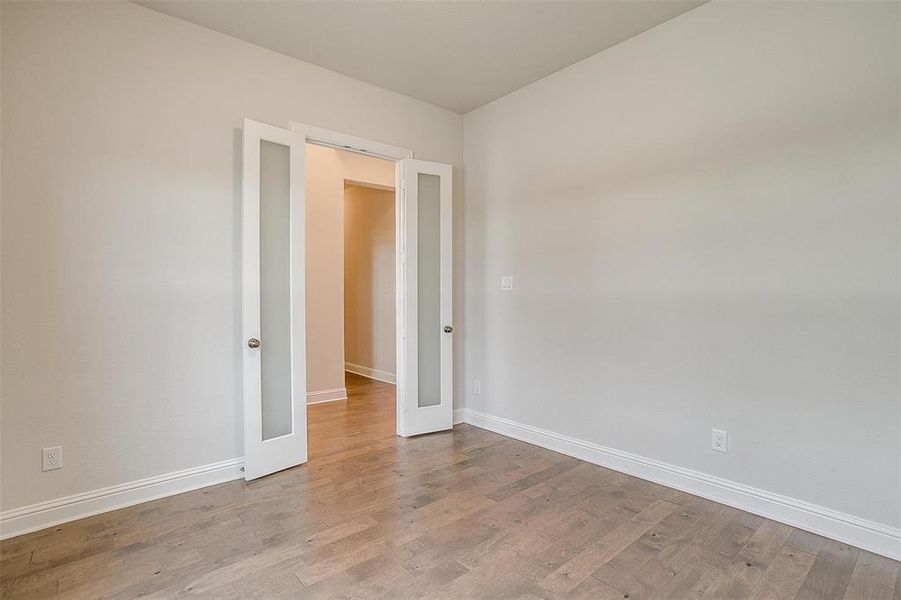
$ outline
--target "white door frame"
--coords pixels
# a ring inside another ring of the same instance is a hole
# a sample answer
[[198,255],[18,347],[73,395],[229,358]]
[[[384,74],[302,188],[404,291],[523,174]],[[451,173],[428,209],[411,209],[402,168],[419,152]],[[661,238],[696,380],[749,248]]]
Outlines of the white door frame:
[[[396,431],[397,435],[405,435],[403,420],[405,385],[401,376],[404,371],[406,358],[404,350],[405,342],[402,332],[402,326],[406,318],[404,298],[404,284],[401,260],[402,237],[404,224],[402,219],[404,212],[402,186],[400,179],[400,169],[396,167],[395,196],[395,217],[396,223],[395,240],[396,324],[395,328],[396,372],[396,412],[397,418]],[[289,129],[303,134],[308,143],[344,150],[397,162],[414,157],[411,150],[294,121],[289,121]]]

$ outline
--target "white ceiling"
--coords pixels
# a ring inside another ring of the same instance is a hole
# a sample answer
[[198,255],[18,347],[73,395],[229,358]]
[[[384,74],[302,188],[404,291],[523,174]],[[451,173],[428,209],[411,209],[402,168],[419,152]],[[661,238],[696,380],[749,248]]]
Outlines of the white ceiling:
[[461,113],[466,112],[627,39],[707,1],[703,0],[634,0],[479,2],[443,1],[327,1],[137,0],[140,4],[272,50]]

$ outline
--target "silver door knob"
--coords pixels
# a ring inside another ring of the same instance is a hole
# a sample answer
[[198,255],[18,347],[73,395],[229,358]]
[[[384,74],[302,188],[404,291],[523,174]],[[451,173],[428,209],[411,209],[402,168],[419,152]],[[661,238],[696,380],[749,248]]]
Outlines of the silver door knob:
[[452,333],[453,329],[452,327],[448,325],[443,328],[443,331],[446,333]]
[[247,342],[247,346],[252,349],[260,348],[261,344],[261,343],[259,339],[255,338],[250,338]]

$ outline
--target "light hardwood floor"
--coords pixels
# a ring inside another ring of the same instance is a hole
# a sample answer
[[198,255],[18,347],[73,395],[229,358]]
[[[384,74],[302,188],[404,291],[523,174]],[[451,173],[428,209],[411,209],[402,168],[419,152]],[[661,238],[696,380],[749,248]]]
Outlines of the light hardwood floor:
[[408,439],[394,437],[394,386],[348,375],[349,401],[310,406],[310,463],[249,483],[236,481],[100,515],[0,543],[2,598],[170,598],[188,596],[211,598],[631,598],[832,598],[900,600],[899,563],[791,527],[468,426],[456,426],[453,431]]

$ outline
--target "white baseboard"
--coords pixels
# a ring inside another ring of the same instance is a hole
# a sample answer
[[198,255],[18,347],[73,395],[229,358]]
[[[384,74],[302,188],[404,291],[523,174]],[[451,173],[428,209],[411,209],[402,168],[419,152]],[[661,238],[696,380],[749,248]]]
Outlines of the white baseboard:
[[244,458],[237,458],[179,471],[44,502],[6,511],[0,512],[0,539],[5,539],[101,513],[241,478]]
[[351,363],[345,363],[345,371],[353,373],[365,377],[392,384],[396,384],[396,374],[382,371]]
[[901,561],[901,529],[718,477],[574,438],[466,408],[454,410],[454,423],[462,422],[586,461],[718,502],[871,551]]
[[[466,408],[454,410],[454,424],[465,423],[657,483],[728,505],[865,549],[901,561],[901,529],[696,471],[570,437]],[[243,458],[236,458],[18,508],[0,513],[0,539],[5,539],[97,514],[241,478]]]
[[315,404],[347,399],[347,393],[346,388],[342,387],[341,388],[329,389],[312,392],[307,392],[307,404]]

